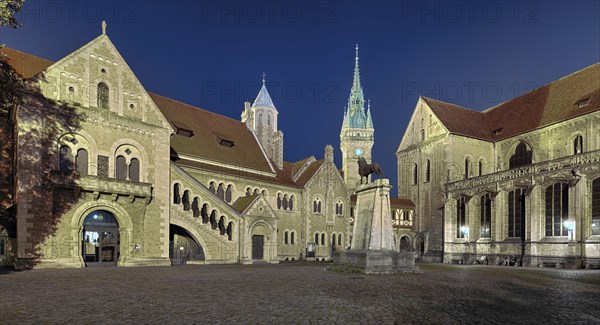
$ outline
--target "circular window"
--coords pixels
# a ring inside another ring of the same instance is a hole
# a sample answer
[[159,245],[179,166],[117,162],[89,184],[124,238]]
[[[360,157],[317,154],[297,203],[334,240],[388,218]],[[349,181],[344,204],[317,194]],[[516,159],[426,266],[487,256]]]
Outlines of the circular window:
[[106,71],[103,67],[101,70],[101,73],[105,74],[106,72]]
[[135,107],[135,106],[132,102],[129,106],[129,108],[133,110]]
[[71,92],[75,91],[74,90],[74,87],[71,86],[67,89]]

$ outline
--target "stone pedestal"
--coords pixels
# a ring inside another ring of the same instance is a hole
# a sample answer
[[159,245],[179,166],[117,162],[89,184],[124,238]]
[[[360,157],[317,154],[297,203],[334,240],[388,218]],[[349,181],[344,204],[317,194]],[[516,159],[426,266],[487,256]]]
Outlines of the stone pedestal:
[[377,179],[373,183],[359,186],[356,191],[357,199],[351,248],[347,251],[338,252],[334,253],[334,263],[357,267],[367,274],[377,274],[396,273],[400,271],[414,271],[418,269],[415,265],[415,259],[414,252],[396,252],[395,247],[392,226],[392,222],[389,192],[391,188],[388,179]]

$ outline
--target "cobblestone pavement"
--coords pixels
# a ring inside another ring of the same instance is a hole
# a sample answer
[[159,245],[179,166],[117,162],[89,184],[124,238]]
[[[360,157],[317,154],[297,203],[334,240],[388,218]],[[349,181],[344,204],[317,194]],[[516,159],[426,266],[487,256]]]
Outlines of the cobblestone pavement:
[[270,324],[296,323],[305,324],[392,324],[600,324],[600,270],[572,270],[432,264],[420,265],[421,274],[369,275],[353,274],[330,270],[331,263],[315,263],[291,262],[277,265],[194,265],[173,267],[57,269],[0,273],[0,324],[66,323],[71,324],[103,323],[136,324],[198,324],[237,323]]

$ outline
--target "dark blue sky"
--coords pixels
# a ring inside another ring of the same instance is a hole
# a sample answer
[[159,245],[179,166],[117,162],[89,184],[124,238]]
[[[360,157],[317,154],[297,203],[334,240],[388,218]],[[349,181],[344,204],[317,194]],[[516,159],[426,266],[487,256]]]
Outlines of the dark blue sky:
[[28,0],[19,16],[25,27],[15,30],[1,29],[0,43],[51,60],[58,60],[99,35],[101,20],[107,20],[108,35],[147,90],[238,119],[245,99],[253,100],[257,93],[263,70],[267,75],[267,85],[279,113],[279,126],[285,135],[284,159],[295,161],[311,155],[322,158],[325,144],[334,145],[336,162],[340,167],[339,133],[352,82],[355,43],[359,43],[361,80],[366,98],[370,99],[375,131],[374,158],[391,178],[391,183],[397,187],[396,151],[419,94],[479,110],[483,110],[592,64],[600,61],[600,1],[493,1],[483,2],[435,1],[295,1],[285,2],[235,1],[38,1]]

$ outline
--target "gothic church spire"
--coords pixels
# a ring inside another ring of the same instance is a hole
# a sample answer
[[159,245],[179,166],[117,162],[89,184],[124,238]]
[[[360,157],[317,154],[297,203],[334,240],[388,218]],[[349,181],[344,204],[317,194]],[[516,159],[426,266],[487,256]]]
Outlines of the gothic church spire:
[[367,128],[367,116],[365,113],[364,105],[365,103],[363,91],[360,81],[359,62],[358,50],[359,50],[358,44],[356,44],[355,51],[355,63],[353,83],[348,102],[348,107],[344,121],[344,126],[347,128]]

